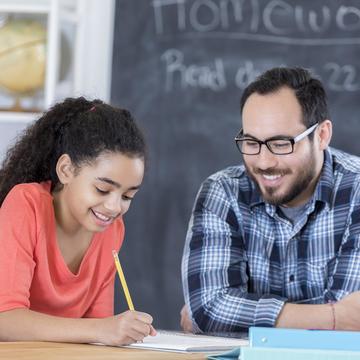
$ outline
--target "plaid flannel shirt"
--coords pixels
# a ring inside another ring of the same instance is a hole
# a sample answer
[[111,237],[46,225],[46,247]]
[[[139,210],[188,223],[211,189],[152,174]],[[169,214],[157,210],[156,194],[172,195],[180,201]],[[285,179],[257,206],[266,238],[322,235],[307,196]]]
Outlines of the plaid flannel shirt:
[[211,176],[202,184],[195,203],[189,225],[183,257],[182,270],[184,296],[196,329],[202,331],[241,331],[251,326],[273,326],[285,302],[320,304],[341,299],[345,295],[360,289],[360,158],[329,148],[325,153],[323,169],[307,210],[295,224],[279,215],[276,206],[265,203],[257,189],[247,175],[243,165],[230,167]]

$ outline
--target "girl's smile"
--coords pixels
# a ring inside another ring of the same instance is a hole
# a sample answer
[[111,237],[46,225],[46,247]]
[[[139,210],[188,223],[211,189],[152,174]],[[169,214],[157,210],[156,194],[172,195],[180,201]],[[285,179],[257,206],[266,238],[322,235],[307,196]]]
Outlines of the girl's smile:
[[100,155],[97,159],[90,163],[86,163],[77,168],[73,164],[67,154],[61,156],[58,162],[58,170],[59,178],[63,186],[62,190],[54,193],[54,201],[56,212],[56,218],[59,225],[66,233],[75,233],[82,231],[93,233],[94,232],[102,231],[114,222],[116,218],[125,214],[129,207],[132,199],[140,187],[143,178],[144,170],[144,164],[143,159],[135,157],[129,157],[120,153],[107,152]]

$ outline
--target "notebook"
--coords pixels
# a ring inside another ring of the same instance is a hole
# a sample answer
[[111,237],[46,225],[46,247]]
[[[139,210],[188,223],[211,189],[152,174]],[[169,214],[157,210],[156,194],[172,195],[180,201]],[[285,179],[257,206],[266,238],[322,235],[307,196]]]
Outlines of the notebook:
[[161,351],[184,352],[220,352],[233,349],[233,348],[238,347],[248,346],[249,342],[248,339],[242,338],[234,338],[214,336],[196,335],[170,331],[158,330],[157,335],[153,337],[151,336],[146,337],[142,342],[129,345],[128,348],[135,348]]

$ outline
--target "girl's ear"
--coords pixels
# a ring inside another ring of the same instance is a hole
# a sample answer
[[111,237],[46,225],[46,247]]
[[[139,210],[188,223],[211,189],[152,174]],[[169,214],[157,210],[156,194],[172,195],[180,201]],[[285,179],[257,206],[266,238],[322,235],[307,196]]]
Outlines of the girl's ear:
[[68,154],[62,154],[57,161],[56,170],[57,175],[61,184],[66,184],[73,178],[75,173],[75,169],[70,157]]

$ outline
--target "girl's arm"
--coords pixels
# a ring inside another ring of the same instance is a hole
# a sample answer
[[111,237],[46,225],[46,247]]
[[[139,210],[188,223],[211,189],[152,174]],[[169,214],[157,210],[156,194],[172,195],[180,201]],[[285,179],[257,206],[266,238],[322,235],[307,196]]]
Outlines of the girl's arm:
[[156,333],[152,325],[152,317],[145,313],[134,311],[128,311],[121,314],[101,319],[85,318],[68,318],[52,316],[29,310],[29,309],[22,308],[7,311],[0,313],[0,341],[49,341],[79,343],[94,343],[99,342],[108,345],[126,345],[141,340],[148,335],[155,335]]

